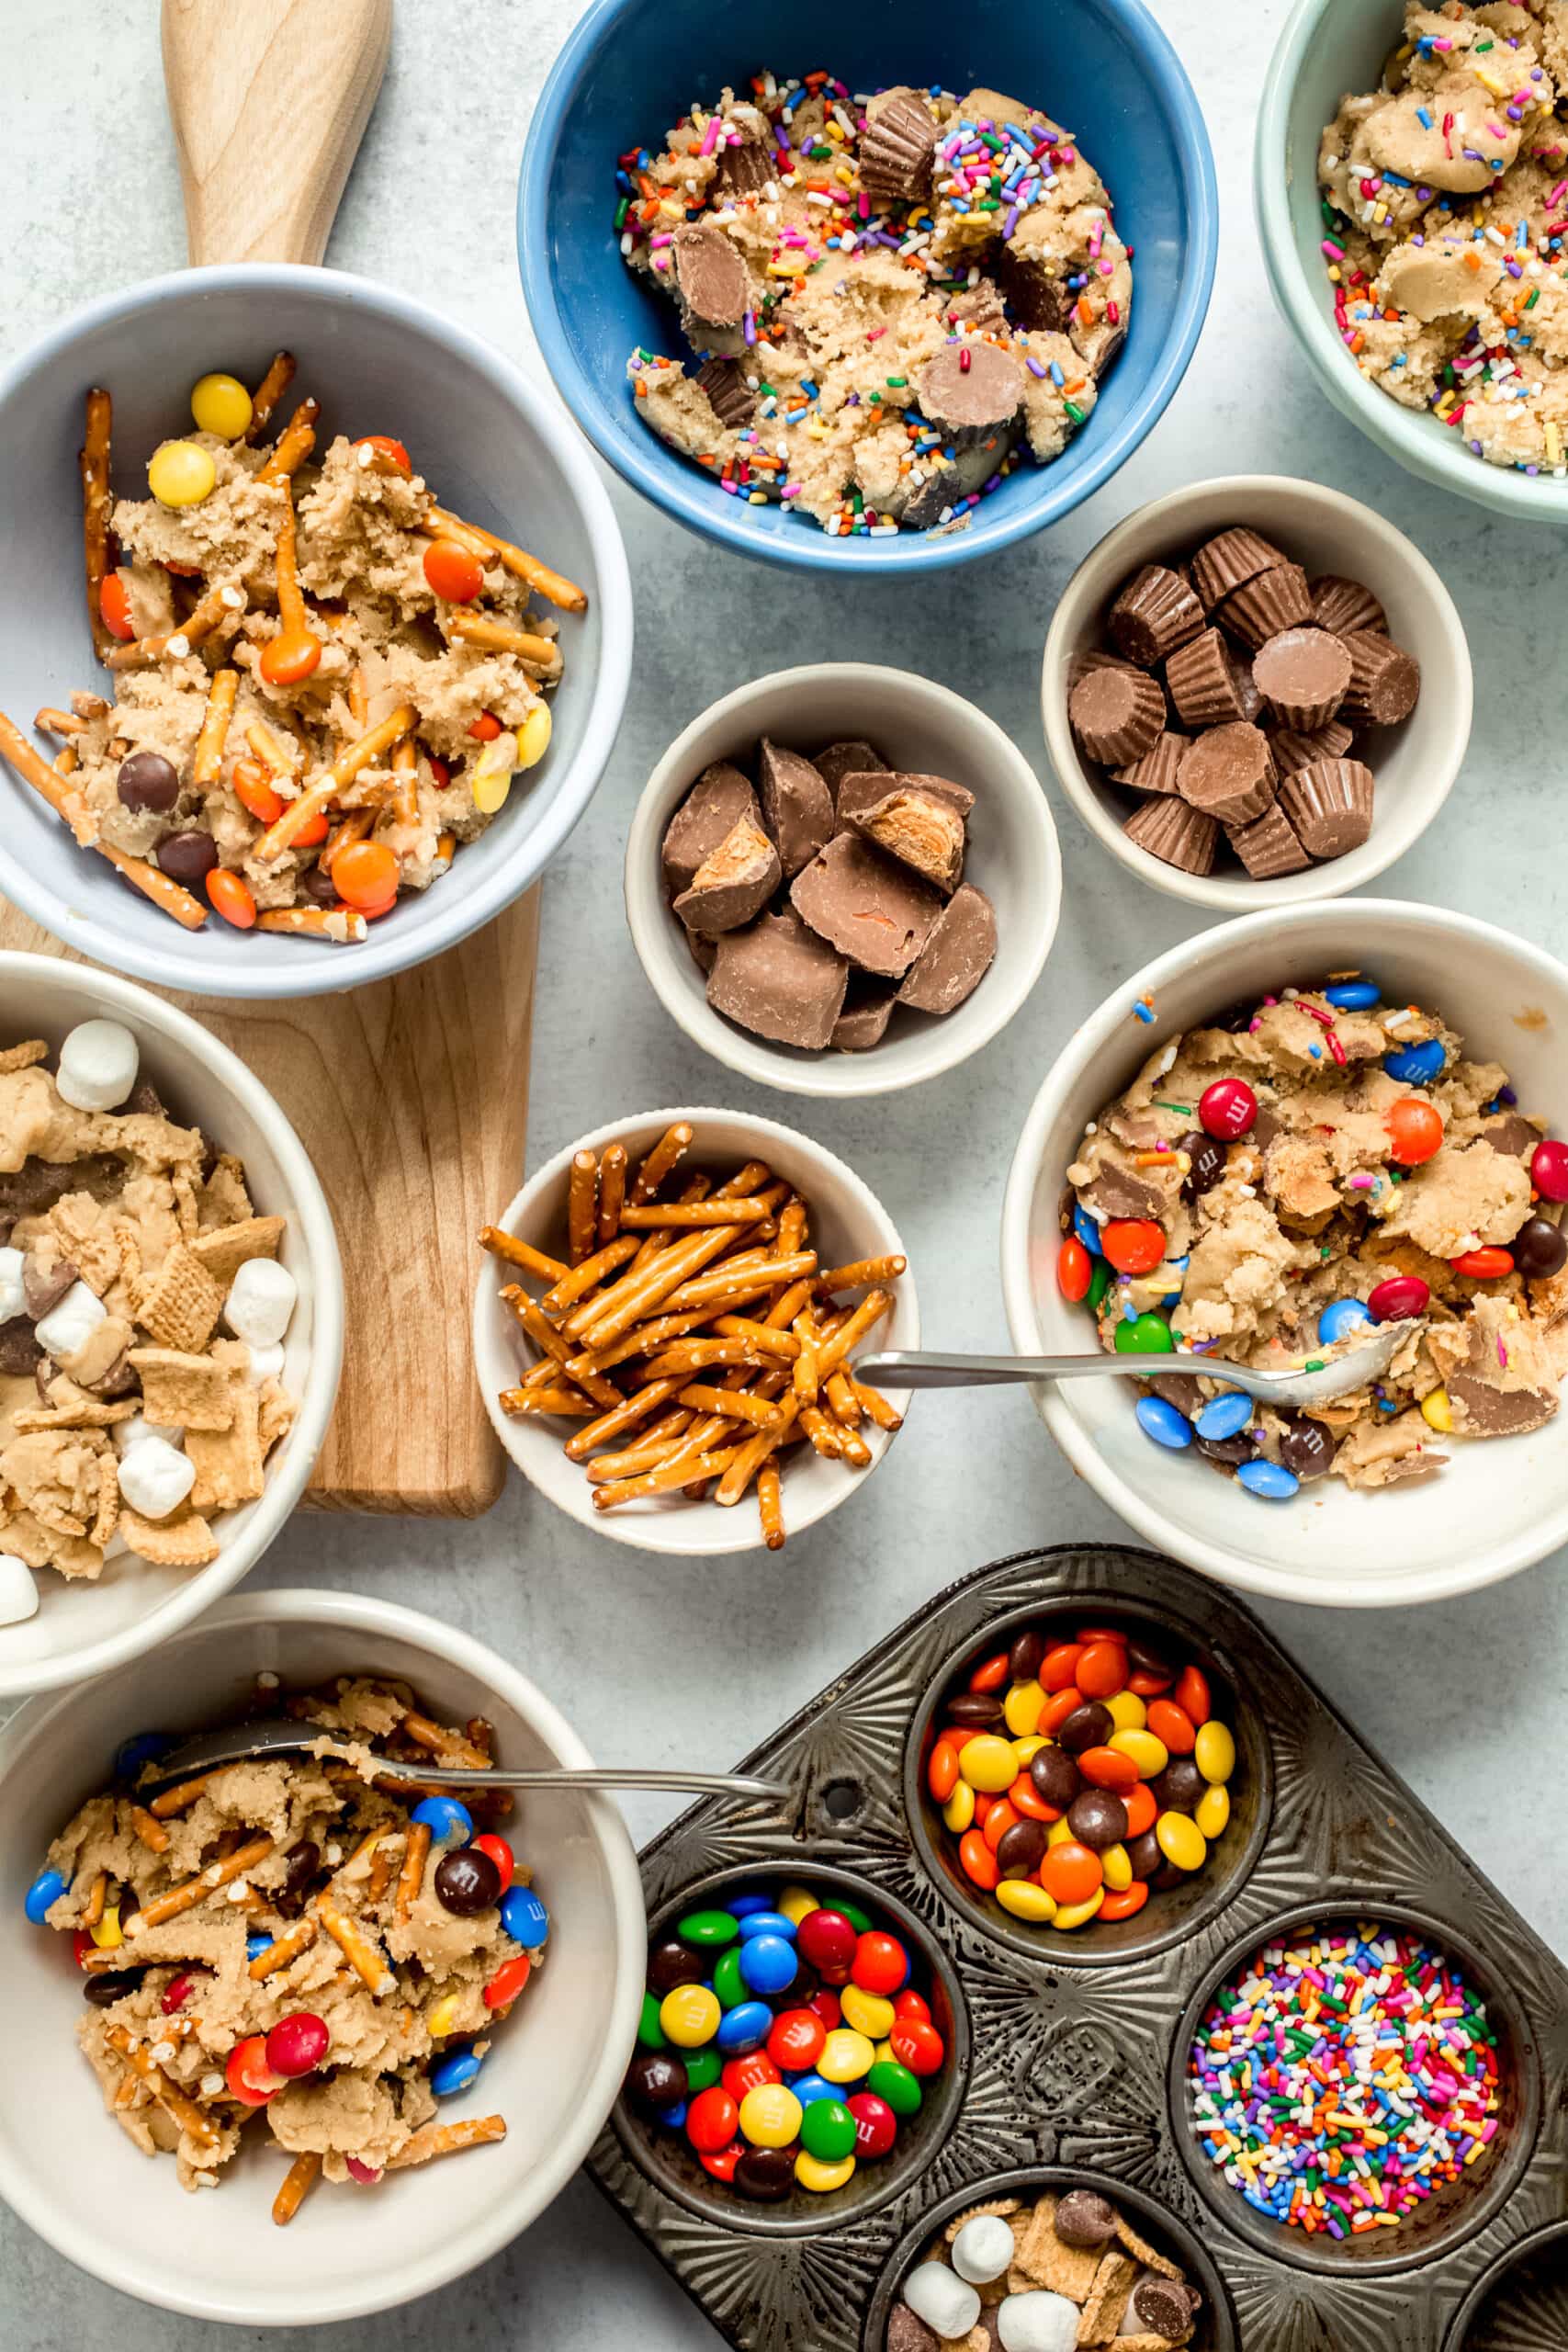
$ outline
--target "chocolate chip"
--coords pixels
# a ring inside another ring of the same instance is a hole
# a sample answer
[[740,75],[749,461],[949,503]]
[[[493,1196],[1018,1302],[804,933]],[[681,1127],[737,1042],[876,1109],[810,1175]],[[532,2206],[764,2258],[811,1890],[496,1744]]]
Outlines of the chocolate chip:
[[903,2302],[894,2304],[889,2314],[886,2340],[886,2352],[941,2352],[941,2339]]
[[702,1982],[706,1973],[706,1962],[699,1951],[677,1939],[670,1939],[654,1946],[649,1955],[647,1977],[649,1989],[662,1996],[683,1985]]
[[655,2110],[676,2104],[687,2097],[689,2085],[685,2062],[673,2052],[649,2050],[637,2052],[629,2064],[624,2084],[626,2095],[640,2107]]
[[1112,1792],[1093,1788],[1084,1789],[1068,1807],[1066,1818],[1074,1838],[1081,1844],[1098,1852],[1122,1842],[1127,1835],[1129,1818],[1125,1804]]
[[27,1310],[35,1323],[43,1319],[68,1294],[78,1278],[77,1268],[71,1261],[61,1259],[49,1265],[30,1252],[23,1262],[23,1286]]
[[1517,1270],[1529,1280],[1546,1279],[1559,1272],[1568,1259],[1568,1239],[1558,1227],[1541,1216],[1531,1216],[1508,1243]]
[[1083,1786],[1082,1775],[1073,1757],[1059,1746],[1052,1744],[1036,1750],[1029,1763],[1030,1776],[1042,1801],[1063,1814],[1069,1808]]
[[1057,2207],[1054,2222],[1055,2234],[1065,2245],[1087,2250],[1107,2245],[1116,2233],[1118,2216],[1111,2202],[1098,2193],[1087,2190],[1072,2190],[1063,2198]]
[[163,1101],[152,1080],[144,1079],[139,1080],[124,1106],[124,1114],[164,1118],[168,1115]]
[[1196,1435],[1195,1442],[1200,1452],[1213,1462],[1234,1467],[1254,1457],[1255,1448],[1249,1434],[1244,1431],[1224,1439],[1204,1438],[1201,1433]]
[[130,1364],[128,1352],[122,1350],[106,1374],[96,1381],[86,1381],[82,1384],[90,1393],[107,1402],[117,1402],[140,1392],[140,1375]]
[[134,751],[120,763],[116,778],[117,794],[123,807],[134,812],[165,814],[174,808],[179,797],[180,786],[177,772],[168,759],[154,751]]
[[1114,1721],[1108,1708],[1101,1702],[1092,1701],[1082,1703],[1071,1712],[1060,1726],[1056,1735],[1058,1744],[1075,1757],[1094,1747],[1105,1745],[1114,1729]]
[[200,886],[220,863],[217,846],[210,833],[193,826],[169,833],[156,845],[155,859],[160,871],[184,887]]

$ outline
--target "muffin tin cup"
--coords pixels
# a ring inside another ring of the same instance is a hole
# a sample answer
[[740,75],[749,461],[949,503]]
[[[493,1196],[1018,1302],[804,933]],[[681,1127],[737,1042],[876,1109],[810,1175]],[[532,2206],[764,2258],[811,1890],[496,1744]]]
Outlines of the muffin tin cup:
[[[1508,1961],[1501,1951],[1486,1949],[1447,1918],[1369,1892],[1364,1899],[1305,1905],[1270,1919],[1229,1947],[1193,1992],[1176,2027],[1167,2077],[1172,2134],[1202,2199],[1215,2216],[1259,2252],[1304,2271],[1358,2278],[1402,2277],[1449,2254],[1478,2234],[1510,2199],[1530,2163],[1540,2129],[1542,2096],[1540,2069],[1532,2030],[1507,1983]],[[1335,2239],[1268,2220],[1251,2208],[1204,2154],[1191,2114],[1187,2067],[1193,2039],[1216,1992],[1265,1945],[1361,1923],[1418,1934],[1461,1965],[1470,1985],[1483,2002],[1500,2047],[1499,2130],[1485,2157],[1422,2203],[1394,2229]]]
[[649,1949],[686,1911],[723,1907],[725,1895],[798,1882],[816,1894],[837,1894],[875,1914],[908,1942],[912,1954],[911,1979],[926,1975],[933,2022],[948,2045],[942,2071],[922,2081],[923,2103],[915,2117],[901,2120],[894,2148],[886,2159],[860,2163],[844,2188],[822,2194],[798,2188],[775,2204],[753,2201],[706,2174],[683,2132],[663,2128],[622,2095],[613,2111],[613,2126],[632,2160],[688,2211],[729,2228],[776,2239],[817,2233],[874,2211],[910,2188],[929,2167],[962,2107],[971,2060],[971,2036],[966,2002],[954,1967],[932,1932],[900,1902],[851,1871],[809,1864],[772,1863],[717,1871],[682,1888],[649,1917]]
[[1126,1965],[1187,1941],[1226,1909],[1243,1889],[1268,1836],[1273,1789],[1272,1752],[1266,1725],[1244,1696],[1227,1647],[1179,1608],[1150,1609],[1133,1604],[1109,1591],[1074,1595],[1068,1614],[1073,1621],[1116,1623],[1171,1639],[1204,1670],[1216,1690],[1215,1714],[1234,1730],[1238,1760],[1230,1783],[1232,1818],[1203,1867],[1179,1887],[1156,1895],[1129,1920],[1062,1931],[1016,1919],[966,1878],[925,1777],[943,1698],[966,1673],[1029,1625],[1044,1622],[1040,1607],[1024,1605],[995,1619],[932,1679],[915,1718],[904,1759],[903,1799],[916,1852],[933,1881],[978,1929],[1030,1961],[1066,1968]]
[[1230,2295],[1200,2234],[1157,2200],[1122,2180],[1081,2167],[1036,2166],[996,2174],[978,2179],[943,2199],[916,2219],[889,2256],[874,2289],[862,2336],[862,2352],[885,2352],[886,2331],[901,2286],[931,2241],[957,2214],[992,2199],[1016,2195],[1025,2201],[1047,2190],[1062,2195],[1074,2188],[1096,2191],[1122,2208],[1142,2233],[1185,2266],[1190,2280],[1204,2296],[1204,2308],[1194,2341],[1194,2352],[1242,2352]]
[[1464,2300],[1443,2340],[1442,2352],[1556,2352],[1568,2342],[1568,2222],[1567,2219],[1543,2228],[1511,2247],[1486,2270]]

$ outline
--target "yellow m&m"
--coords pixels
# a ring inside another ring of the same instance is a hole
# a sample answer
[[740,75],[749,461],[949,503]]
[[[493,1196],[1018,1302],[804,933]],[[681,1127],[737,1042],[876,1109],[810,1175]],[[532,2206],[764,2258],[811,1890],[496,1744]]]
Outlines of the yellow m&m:
[[243,383],[232,375],[217,372],[204,375],[192,389],[190,403],[193,419],[198,429],[231,443],[242,437],[251,424],[254,411],[251,395]]
[[210,452],[191,441],[175,440],[163,443],[154,452],[148,465],[148,485],[155,500],[163,505],[176,508],[200,503],[211,492],[216,482],[216,465]]

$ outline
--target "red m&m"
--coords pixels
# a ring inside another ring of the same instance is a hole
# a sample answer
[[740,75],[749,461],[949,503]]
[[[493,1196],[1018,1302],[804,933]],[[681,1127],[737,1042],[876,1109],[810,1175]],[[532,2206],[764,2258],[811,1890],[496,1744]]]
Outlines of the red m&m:
[[1247,1133],[1256,1122],[1258,1106],[1255,1092],[1245,1081],[1235,1077],[1215,1080],[1199,1098],[1198,1117],[1204,1133],[1221,1141],[1235,1141]]

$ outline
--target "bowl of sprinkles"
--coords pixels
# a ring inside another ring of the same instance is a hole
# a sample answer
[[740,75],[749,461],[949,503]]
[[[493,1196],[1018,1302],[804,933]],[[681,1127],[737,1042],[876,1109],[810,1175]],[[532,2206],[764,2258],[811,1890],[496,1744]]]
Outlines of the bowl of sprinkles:
[[1049,54],[1027,17],[998,21],[976,52],[944,20],[900,17],[898,42],[813,0],[756,64],[716,51],[705,11],[598,0],[563,47],[535,115],[519,189],[519,252],[525,297],[547,366],[580,424],[622,476],[691,528],[752,554],[797,566],[924,570],[1001,548],[1064,515],[1112,474],[1153,426],[1183,375],[1206,309],[1215,257],[1213,163],[1199,111],[1177,58],[1140,0],[1081,0],[1054,15]]
[[1495,1967],[1445,1925],[1397,1905],[1380,1905],[1375,1915],[1296,1913],[1231,1950],[1186,2011],[1172,2048],[1171,2101],[1186,2130],[1178,2133],[1199,2188],[1218,2217],[1270,2255],[1309,2268],[1403,2272],[1473,2236],[1506,2201],[1529,2158],[1540,2117],[1540,2087],[1526,2020]]

